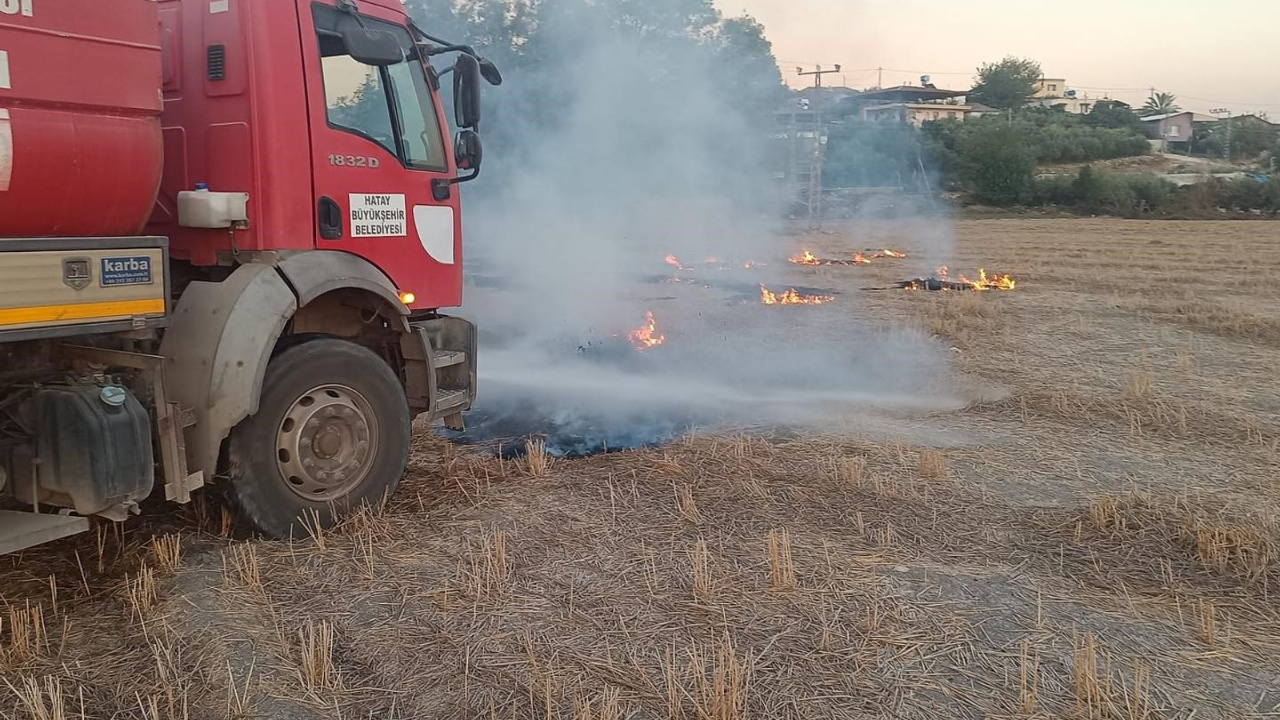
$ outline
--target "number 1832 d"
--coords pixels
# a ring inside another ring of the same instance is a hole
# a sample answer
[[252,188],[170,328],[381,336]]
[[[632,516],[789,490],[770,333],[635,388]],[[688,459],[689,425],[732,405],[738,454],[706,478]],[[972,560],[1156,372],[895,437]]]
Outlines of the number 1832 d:
[[340,167],[367,168],[376,169],[380,167],[381,163],[376,157],[331,154],[328,158],[330,165]]

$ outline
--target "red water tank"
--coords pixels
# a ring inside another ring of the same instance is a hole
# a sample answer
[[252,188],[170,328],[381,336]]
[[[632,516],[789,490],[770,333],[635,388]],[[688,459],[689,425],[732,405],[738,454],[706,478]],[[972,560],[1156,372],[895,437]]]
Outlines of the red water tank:
[[0,0],[0,238],[51,236],[120,236],[140,233],[152,211],[163,168],[160,31],[155,0],[93,0],[85,3],[60,0]]

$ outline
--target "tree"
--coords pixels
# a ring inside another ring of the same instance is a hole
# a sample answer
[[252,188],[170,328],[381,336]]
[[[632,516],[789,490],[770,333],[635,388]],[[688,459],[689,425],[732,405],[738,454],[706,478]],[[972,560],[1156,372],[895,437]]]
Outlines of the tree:
[[1036,163],[1035,153],[1028,147],[1022,134],[1016,130],[1004,125],[994,123],[986,124],[980,131],[962,135],[956,143],[962,179],[971,187],[975,195],[980,201],[996,205],[1009,205],[1021,202],[1028,198],[1034,186]]
[[996,63],[984,65],[978,69],[978,82],[970,93],[970,98],[975,101],[1002,110],[1019,108],[1025,105],[1035,92],[1035,87],[1042,75],[1040,64],[1032,60],[1016,58],[1011,56]]
[[[1231,123],[1231,148],[1233,157],[1249,160],[1257,158],[1280,143],[1280,130],[1260,116],[1244,116],[1226,121]],[[1219,128],[1214,128],[1215,134]]]
[[1085,124],[1093,127],[1119,129],[1128,129],[1140,131],[1142,126],[1140,119],[1127,104],[1108,101],[1099,101],[1091,112],[1084,117]]
[[658,86],[673,94],[689,86],[690,75],[723,89],[733,108],[760,115],[766,123],[786,90],[763,25],[749,16],[726,18],[708,0],[421,0],[405,0],[410,14],[430,33],[471,45],[499,65],[509,80],[502,89],[486,96],[491,108],[486,137],[496,147],[529,135],[530,126],[552,123],[575,94],[568,77],[582,73],[582,63],[610,63],[612,49],[642,48],[651,59],[642,66],[643,76],[636,77],[633,70],[617,81],[637,88]]
[[1142,108],[1142,112],[1147,116],[1151,115],[1175,113],[1182,109],[1177,105],[1177,96],[1171,93],[1160,92],[1158,93],[1153,93]]
[[739,94],[741,103],[765,122],[772,121],[771,112],[787,97],[787,90],[773,53],[772,45],[766,36],[764,26],[749,15],[723,20],[716,34],[718,73],[727,90]]

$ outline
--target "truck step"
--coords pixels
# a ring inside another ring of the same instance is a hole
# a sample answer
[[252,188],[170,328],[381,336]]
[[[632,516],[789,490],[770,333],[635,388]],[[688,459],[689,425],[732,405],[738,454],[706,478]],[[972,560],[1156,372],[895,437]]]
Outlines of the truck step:
[[439,369],[461,365],[467,362],[467,356],[465,352],[457,351],[438,350],[433,352],[433,359],[435,367]]
[[13,511],[0,511],[0,555],[16,552],[33,546],[78,534],[90,530],[89,518]]
[[438,416],[446,412],[466,405],[469,401],[469,393],[464,390],[451,391],[443,390],[439,393],[436,411]]

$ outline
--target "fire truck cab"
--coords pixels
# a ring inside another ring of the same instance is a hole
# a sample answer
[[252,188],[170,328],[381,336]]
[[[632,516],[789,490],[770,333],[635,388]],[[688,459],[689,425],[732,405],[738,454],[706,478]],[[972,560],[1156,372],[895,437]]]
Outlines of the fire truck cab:
[[[475,397],[476,330],[471,323],[438,312],[462,304],[461,184],[480,173],[480,84],[502,81],[496,69],[468,48],[431,37],[409,19],[400,0],[109,0],[73,6],[49,0],[0,0],[0,360],[0,504],[0,553],[85,530],[89,515],[123,520],[154,492],[184,503],[198,487],[219,480],[244,519],[269,536],[297,535],[309,523],[329,524],[360,505],[381,503],[394,492],[406,465],[413,417],[426,416],[458,428]],[[453,83],[455,137],[440,101],[441,82]],[[431,59],[449,54],[456,61],[438,71]]]

